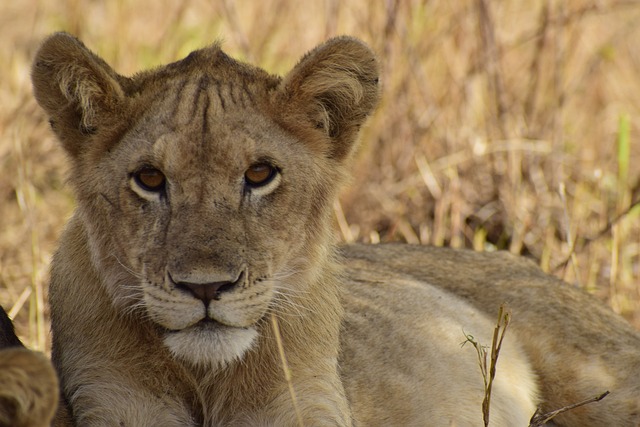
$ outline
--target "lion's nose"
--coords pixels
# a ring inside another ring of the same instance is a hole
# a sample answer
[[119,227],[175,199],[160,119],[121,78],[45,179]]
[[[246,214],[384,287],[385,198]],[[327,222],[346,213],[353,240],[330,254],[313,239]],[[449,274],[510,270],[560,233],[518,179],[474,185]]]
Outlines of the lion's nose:
[[229,291],[235,287],[242,279],[242,274],[234,281],[218,281],[207,283],[193,283],[185,281],[176,281],[174,282],[177,288],[187,292],[196,298],[201,299],[207,308],[212,300],[219,300],[222,293]]

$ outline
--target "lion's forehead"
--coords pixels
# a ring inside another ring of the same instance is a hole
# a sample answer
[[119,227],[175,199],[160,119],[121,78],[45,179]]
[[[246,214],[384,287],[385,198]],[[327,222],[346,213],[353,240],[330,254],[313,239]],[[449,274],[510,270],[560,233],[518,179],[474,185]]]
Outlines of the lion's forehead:
[[233,82],[219,85],[212,80],[202,81],[192,77],[183,85],[173,84],[174,91],[146,106],[140,117],[129,131],[122,145],[122,156],[127,157],[130,169],[138,168],[143,163],[148,163],[173,177],[191,175],[205,176],[214,174],[221,178],[221,173],[237,178],[251,165],[266,160],[272,162],[281,169],[291,165],[299,165],[312,162],[313,152],[273,118],[250,99],[249,90]]
[[181,76],[171,80],[162,86],[157,94],[161,104],[168,114],[168,118],[174,126],[187,126],[196,121],[206,125],[207,121],[197,120],[202,118],[215,117],[221,119],[228,115],[245,114],[249,111],[255,111],[256,107],[263,102],[265,94],[263,89],[240,78],[223,80],[207,73]]
[[217,132],[211,131],[201,135],[194,135],[188,132],[172,131],[164,133],[153,139],[147,149],[154,164],[162,168],[165,173],[175,176],[195,175],[203,178],[214,173],[218,175],[223,171],[236,175],[241,172],[252,162],[256,148],[256,141],[240,129],[221,129]]
[[175,126],[187,126],[199,117],[208,116],[223,117],[228,114],[236,114],[241,111],[258,109],[268,103],[280,79],[269,75],[263,71],[237,62],[219,52],[196,52],[192,54],[199,60],[187,59],[164,67],[147,74],[137,82],[135,92],[139,94],[143,105],[155,104],[156,111]]
[[191,78],[183,86],[177,83],[172,85],[173,91],[166,91],[164,96],[154,99],[153,103],[143,103],[140,118],[129,132],[124,145],[127,152],[136,151],[139,157],[144,158],[151,163],[177,170],[197,170],[208,165],[223,165],[230,168],[238,164],[244,167],[261,157],[270,157],[278,141],[288,138],[275,122],[254,105],[250,98],[249,91],[235,83],[219,84],[211,80],[200,80]]

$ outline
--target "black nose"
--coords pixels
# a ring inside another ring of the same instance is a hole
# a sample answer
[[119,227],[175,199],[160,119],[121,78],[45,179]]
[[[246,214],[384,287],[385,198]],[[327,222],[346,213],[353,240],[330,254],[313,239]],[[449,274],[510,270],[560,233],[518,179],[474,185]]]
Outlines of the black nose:
[[189,293],[196,298],[201,300],[208,308],[208,306],[212,300],[219,300],[221,294],[234,288],[242,279],[242,274],[236,281],[221,281],[206,283],[174,282],[177,288]]

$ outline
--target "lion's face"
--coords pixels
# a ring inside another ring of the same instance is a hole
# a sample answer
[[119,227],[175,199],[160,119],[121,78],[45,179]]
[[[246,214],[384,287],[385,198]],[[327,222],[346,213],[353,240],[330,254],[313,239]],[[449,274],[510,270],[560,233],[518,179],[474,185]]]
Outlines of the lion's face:
[[[308,246],[324,232],[317,216],[326,213],[314,211],[314,200],[324,197],[322,187],[327,185],[320,162],[315,161],[311,150],[258,112],[241,109],[228,113],[230,98],[223,108],[216,85],[203,89],[195,82],[189,82],[178,91],[156,101],[100,163],[109,178],[92,205],[111,232],[113,256],[138,279],[133,288],[141,290],[142,304],[149,317],[166,330],[168,342],[191,349],[184,338],[194,336],[233,341],[240,338],[247,346],[255,335],[254,326],[275,302],[277,296],[292,291],[304,292],[303,283],[290,283],[287,279],[303,268]],[[169,115],[157,121],[157,111],[170,111],[175,104],[188,106],[189,115]],[[89,227],[99,219],[92,218],[88,220]]]
[[318,258],[327,256],[332,204],[358,128],[377,100],[376,65],[372,55],[361,43],[341,38],[306,56],[284,80],[231,60],[215,46],[195,52],[183,61],[128,79],[120,76],[70,36],[57,36],[61,39],[44,46],[34,68],[35,95],[52,117],[52,125],[73,159],[72,181],[78,197],[78,211],[88,231],[93,261],[115,306],[131,315],[151,319],[162,333],[166,344],[177,357],[196,363],[223,364],[241,356],[253,344],[266,314],[297,306],[292,300],[305,294],[305,286],[315,278]]

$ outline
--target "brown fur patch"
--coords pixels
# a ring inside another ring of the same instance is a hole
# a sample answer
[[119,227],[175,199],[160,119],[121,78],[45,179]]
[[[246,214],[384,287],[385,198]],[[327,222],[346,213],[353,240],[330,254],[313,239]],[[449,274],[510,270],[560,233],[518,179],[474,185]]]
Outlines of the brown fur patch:
[[49,425],[57,408],[58,398],[58,382],[51,362],[42,354],[22,348],[17,347],[8,349],[0,350],[0,426],[13,427],[43,427]]

